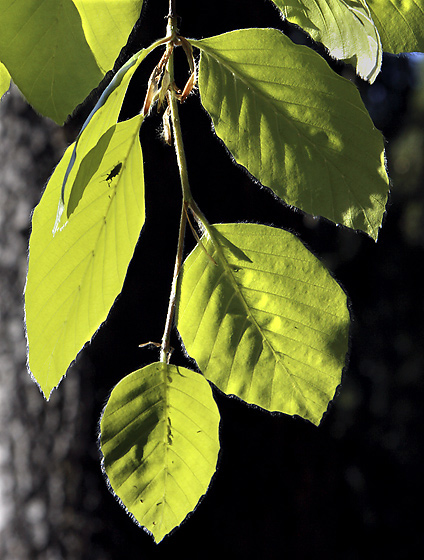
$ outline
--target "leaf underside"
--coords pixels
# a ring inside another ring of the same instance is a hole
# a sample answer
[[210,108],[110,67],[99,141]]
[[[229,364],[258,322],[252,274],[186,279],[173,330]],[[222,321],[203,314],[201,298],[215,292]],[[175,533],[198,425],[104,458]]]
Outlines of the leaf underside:
[[[109,144],[113,125],[117,123],[124,99],[130,82],[135,72],[148,53],[152,51],[152,46],[138,52],[122,66],[102,95],[85,122],[76,140],[72,146],[72,153],[63,176],[61,196],[58,200],[58,208],[54,229],[54,233],[61,227],[63,227],[77,206],[91,176],[98,171],[100,160],[101,162]],[[108,170],[106,167],[105,177],[107,177],[114,167],[113,161]],[[66,212],[63,212],[64,208],[65,198],[68,200]],[[115,165],[119,163],[115,160]]]
[[127,0],[95,2],[84,0],[73,0],[80,14],[85,36],[88,43],[96,59],[97,64],[104,74],[111,69],[121,50],[125,45],[132,30],[140,14],[144,0]]
[[388,178],[385,170],[383,137],[380,132],[375,129],[354,85],[334,73],[323,59],[307,47],[296,45],[281,33],[271,29],[245,29],[191,43],[201,50],[199,77],[199,87],[202,104],[211,116],[216,133],[223,141],[236,160],[264,185],[269,187],[284,201],[309,213],[323,216],[333,221],[355,229],[361,229],[376,240],[382,222],[388,195]]
[[103,466],[113,491],[137,522],[151,533],[157,542],[181,523],[195,508],[199,500],[206,492],[216,468],[219,449],[219,413],[209,385],[204,377],[185,368],[161,363],[153,363],[124,378],[113,390],[101,420],[101,449],[103,456]]
[[424,52],[424,6],[421,0],[367,0],[368,5],[373,19],[379,31],[384,51],[391,53]]
[[277,6],[287,20],[298,25],[316,41],[322,43],[333,57],[340,60],[353,63],[359,76],[373,83],[380,70],[382,59],[382,49],[379,34],[374,24],[368,7],[363,0],[292,0],[288,3],[284,0],[272,0]]
[[349,316],[346,295],[317,258],[309,252],[295,236],[283,230],[257,224],[221,224],[215,226],[214,240],[202,238],[207,252],[217,263],[216,267],[199,246],[189,255],[183,266],[178,302],[176,324],[188,354],[195,359],[204,376],[225,393],[236,395],[245,401],[271,411],[277,411],[292,415],[296,414],[318,425],[340,382],[348,345]]
[[[6,66],[14,81],[30,104],[40,113],[62,124],[70,113],[75,109],[100,82],[106,72],[111,69],[117,57],[138,17],[141,3],[128,0],[121,2],[89,2],[77,0],[76,4],[71,0],[43,0],[36,2],[32,0],[0,0],[0,59]],[[117,23],[114,18],[115,11],[119,9],[121,13]],[[108,40],[105,46],[104,36],[113,37],[113,41]]]
[[[122,288],[127,269],[145,219],[143,167],[139,133],[142,117],[138,116],[114,126],[110,141],[96,173],[91,177],[77,208],[68,223],[53,236],[52,231],[64,174],[72,152],[72,145],[66,152],[50,180],[43,196],[33,215],[28,272],[25,294],[25,305],[28,346],[28,366],[47,399],[86,342],[90,340],[107,316],[112,305]],[[119,162],[123,163],[120,173],[111,180],[107,181],[107,172]]]

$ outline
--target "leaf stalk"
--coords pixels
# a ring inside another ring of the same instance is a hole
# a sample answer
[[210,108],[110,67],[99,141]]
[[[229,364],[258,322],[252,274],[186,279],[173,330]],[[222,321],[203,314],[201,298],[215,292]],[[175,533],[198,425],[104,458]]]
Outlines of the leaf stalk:
[[[186,159],[178,107],[178,101],[183,102],[186,97],[179,92],[170,87],[167,91],[167,98],[174,139],[174,147],[176,154],[183,199],[181,212],[179,233],[172,285],[167,314],[160,352],[160,361],[168,364],[172,350],[170,344],[170,335],[175,312],[178,281],[179,274],[182,266],[184,241],[187,220],[191,228],[193,229],[188,216],[188,209],[190,209],[197,222],[207,230],[211,227],[197,205],[192,196],[189,182]],[[184,42],[177,34],[177,18],[175,12],[175,0],[170,0],[167,31],[167,35],[172,35],[175,41],[182,45],[189,61],[187,49],[188,41]],[[166,63],[166,70],[169,75],[169,83],[174,84],[174,57],[172,49]],[[205,251],[198,235],[193,231],[195,238]],[[194,65],[191,69],[194,77]],[[210,257],[211,261],[216,265],[215,261]]]
[[171,292],[169,301],[167,314],[160,352],[160,361],[164,363],[169,363],[170,356],[172,352],[170,344],[170,335],[175,312],[177,288],[178,279],[182,264],[183,255],[184,239],[187,219],[186,212],[187,203],[183,201],[180,219],[178,242],[173,277]]

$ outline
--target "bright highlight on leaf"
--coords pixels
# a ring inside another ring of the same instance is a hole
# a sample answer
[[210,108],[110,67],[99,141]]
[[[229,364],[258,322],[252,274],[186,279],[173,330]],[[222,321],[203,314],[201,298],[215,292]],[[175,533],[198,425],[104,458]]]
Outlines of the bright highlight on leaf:
[[199,246],[189,256],[183,266],[177,317],[177,327],[189,355],[195,359],[206,378],[227,394],[234,394],[247,402],[269,410],[300,416],[318,425],[340,382],[348,347],[349,313],[344,292],[316,257],[310,253],[293,234],[261,224],[217,224],[212,231],[214,241],[203,238],[205,248],[218,264],[214,266]]
[[3,96],[8,90],[10,86],[10,76],[5,66],[0,62],[0,100]]
[[382,59],[382,50],[379,35],[371,16],[369,8],[364,0],[293,0],[289,2],[282,0],[272,0],[279,8],[287,20],[298,25],[311,36],[314,40],[323,44],[334,58],[355,64],[358,75],[372,83],[380,71]]
[[384,148],[382,135],[375,129],[354,85],[334,73],[322,58],[307,47],[296,45],[281,33],[271,29],[244,29],[191,43],[201,50],[199,86],[202,103],[212,118],[216,133],[224,142],[238,163],[244,166],[264,185],[269,187],[287,203],[355,229],[361,229],[376,239],[383,219],[388,193],[388,179],[384,165]]
[[157,542],[179,525],[196,506],[199,500],[206,492],[216,468],[219,449],[219,413],[209,385],[203,376],[182,367],[155,362],[125,377],[113,390],[101,420],[101,449],[103,456],[103,466],[112,489],[135,520],[149,531]]
[[[101,81],[105,73],[112,68],[117,57],[139,15],[141,1],[129,0],[94,2],[90,0],[42,0],[36,2],[32,0],[0,0],[0,58],[7,68],[16,84],[28,101],[37,111],[62,125],[67,117]],[[115,22],[116,10],[120,11],[120,16]],[[105,41],[105,37],[113,37],[113,41]]]
[[[121,291],[127,269],[145,219],[143,166],[139,135],[142,117],[138,116],[113,126],[110,140],[97,170],[90,179],[75,211],[66,226],[53,237],[52,231],[64,175],[72,152],[72,146],[69,147],[50,180],[40,203],[34,211],[30,244],[29,264],[25,296],[26,323],[28,344],[28,366],[47,399],[52,390],[60,381],[84,344],[89,341],[106,318],[115,299]],[[118,163],[122,164],[120,171],[112,180],[107,180],[108,174]]]

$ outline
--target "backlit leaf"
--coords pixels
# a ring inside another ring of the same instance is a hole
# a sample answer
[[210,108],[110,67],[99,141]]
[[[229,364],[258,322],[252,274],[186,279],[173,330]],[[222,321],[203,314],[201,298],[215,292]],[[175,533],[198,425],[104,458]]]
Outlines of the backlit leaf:
[[[52,236],[52,230],[64,174],[72,152],[72,145],[67,151],[50,179],[42,198],[33,215],[29,257],[29,264],[25,295],[26,324],[28,344],[28,367],[47,399],[52,390],[60,381],[84,344],[89,341],[106,318],[115,299],[121,291],[127,269],[144,222],[144,185],[142,156],[139,137],[142,116],[137,116],[130,120],[116,124],[98,170],[91,178],[77,207],[67,225]],[[120,171],[113,179],[108,181],[104,169],[113,169],[118,163],[122,164]]]
[[376,239],[383,219],[388,193],[388,178],[385,170],[383,137],[374,126],[355,86],[347,80],[336,75],[322,58],[307,47],[296,45],[281,33],[271,29],[245,29],[191,43],[201,50],[199,85],[201,102],[212,118],[216,134],[221,138],[238,163],[242,165],[264,185],[269,187],[287,203],[310,213],[322,216],[352,228],[363,230]]
[[73,0],[80,14],[82,22],[85,37],[96,59],[98,66],[104,74],[111,69],[122,48],[127,42],[129,36],[140,14],[143,3],[143,0],[90,0]]
[[8,90],[10,86],[10,76],[5,66],[0,62],[0,100],[3,96]]
[[392,53],[413,52],[424,52],[424,5],[422,0],[367,0],[373,19],[379,31],[384,51]]
[[311,36],[314,40],[323,44],[334,58],[345,61],[351,61],[356,67],[357,73],[364,79],[373,82],[380,70],[382,59],[382,49],[379,34],[372,19],[369,8],[364,0],[272,0],[279,8],[287,20],[298,25]]
[[194,359],[205,376],[227,394],[234,394],[247,402],[269,410],[300,416],[318,425],[340,381],[348,347],[349,314],[345,293],[316,257],[291,233],[264,225],[248,224],[219,224],[212,229],[214,241],[204,238],[205,248],[217,263],[216,267],[199,246],[192,252],[184,263],[180,287],[177,317],[177,326],[188,354]]
[[[72,145],[72,153],[64,173],[61,194],[58,200],[58,207],[54,229],[54,233],[64,225],[76,207],[90,178],[98,169],[109,143],[112,126],[117,122],[128,86],[136,70],[147,55],[155,48],[156,43],[138,52],[121,67],[103,93],[83,125],[77,139]],[[63,215],[65,200],[66,196],[68,200],[68,206],[65,215]],[[109,167],[109,172],[113,169]]]
[[[0,0],[0,58],[7,68],[13,80],[31,105],[39,112],[62,124],[70,113],[74,110],[101,81],[106,71],[111,69],[138,16],[137,12],[142,4],[136,0],[126,0],[118,3],[109,1],[77,0],[79,11],[72,0]],[[115,22],[116,10],[123,10],[120,18]],[[109,40],[104,39],[105,34]]]
[[157,542],[182,522],[189,513],[193,511],[201,497],[205,494],[216,468],[219,449],[219,413],[209,385],[203,376],[181,367],[154,362],[124,378],[113,390],[101,420],[101,449],[103,456],[103,465],[112,489],[135,520],[149,531]]

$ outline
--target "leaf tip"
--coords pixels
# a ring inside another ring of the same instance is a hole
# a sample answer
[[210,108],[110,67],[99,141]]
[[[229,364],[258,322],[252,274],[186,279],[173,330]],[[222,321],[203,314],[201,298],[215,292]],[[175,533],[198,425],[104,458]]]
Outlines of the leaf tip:
[[41,383],[35,376],[30,369],[28,361],[27,362],[27,371],[32,380],[37,386],[40,392],[43,396],[44,398],[47,402],[50,400],[52,392],[56,387],[51,388],[42,384]]

